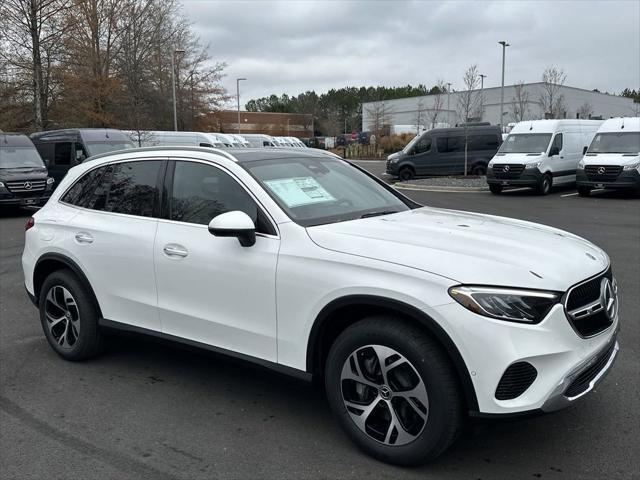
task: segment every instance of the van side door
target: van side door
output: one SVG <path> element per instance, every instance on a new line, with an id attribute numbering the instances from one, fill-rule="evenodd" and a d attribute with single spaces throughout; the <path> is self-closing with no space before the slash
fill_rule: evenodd
<path id="1" fill-rule="evenodd" d="M 411 150 L 410 155 L 406 157 L 406 160 L 413 164 L 417 175 L 429 174 L 429 170 L 430 160 L 434 151 L 432 136 L 424 136 L 418 140 Z"/>
<path id="2" fill-rule="evenodd" d="M 437 147 L 438 153 L 433 160 L 433 172 L 441 175 L 464 174 L 464 160 L 465 138 L 463 134 L 449 134 L 438 137 L 437 142 Z"/>

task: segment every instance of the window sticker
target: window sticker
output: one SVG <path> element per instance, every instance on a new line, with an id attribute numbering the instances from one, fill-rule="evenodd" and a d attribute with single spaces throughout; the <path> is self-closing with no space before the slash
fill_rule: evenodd
<path id="1" fill-rule="evenodd" d="M 289 207 L 296 207 L 305 205 L 335 201 L 335 198 L 328 192 L 312 177 L 298 177 L 296 178 L 288 178 L 269 180 L 264 182 L 268 188 L 284 202 Z"/>

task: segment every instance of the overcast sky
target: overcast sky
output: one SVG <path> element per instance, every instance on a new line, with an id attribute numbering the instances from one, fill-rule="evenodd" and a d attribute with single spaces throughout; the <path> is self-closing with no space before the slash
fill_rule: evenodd
<path id="1" fill-rule="evenodd" d="M 229 1 L 183 0 L 184 11 L 204 43 L 209 45 L 212 59 L 228 63 L 222 84 L 235 96 L 237 76 L 248 78 L 241 85 L 241 105 L 250 99 L 275 93 L 294 95 L 309 89 L 319 93 L 346 86 L 425 84 L 430 87 L 440 79 L 452 83 L 452 88 L 460 90 L 464 71 L 475 62 L 485 76 L 485 87 L 500 86 L 501 47 L 497 42 L 504 39 L 512 45 L 507 48 L 505 84 L 538 81 L 545 67 L 554 64 L 564 69 L 567 75 L 566 85 L 617 93 L 626 87 L 640 89 L 640 1 L 455 1 L 297 1 L 237 0 Z"/>

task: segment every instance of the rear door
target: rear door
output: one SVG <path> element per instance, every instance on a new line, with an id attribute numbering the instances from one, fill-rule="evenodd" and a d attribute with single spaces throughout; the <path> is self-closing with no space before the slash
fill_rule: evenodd
<path id="1" fill-rule="evenodd" d="M 88 172 L 66 192 L 60 201 L 80 208 L 79 214 L 72 219 L 67 228 L 67 242 L 89 280 L 98 299 L 104 318 L 159 332 L 161 327 L 157 309 L 157 298 L 153 260 L 153 247 L 158 223 L 157 216 L 160 204 L 159 187 L 166 161 L 158 159 L 119 162 L 98 167 Z"/>

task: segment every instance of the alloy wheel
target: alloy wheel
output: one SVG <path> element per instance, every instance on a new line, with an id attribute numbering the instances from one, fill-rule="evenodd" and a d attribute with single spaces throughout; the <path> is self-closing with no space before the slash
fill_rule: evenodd
<path id="1" fill-rule="evenodd" d="M 55 285 L 49 289 L 45 301 L 45 315 L 48 328 L 52 338 L 60 348 L 67 350 L 72 349 L 78 340 L 80 331 L 80 318 L 78 306 L 74 298 L 66 288 L 60 285 Z"/>
<path id="2" fill-rule="evenodd" d="M 414 366 L 402 355 L 394 349 L 380 345 L 368 345 L 359 348 L 348 356 L 343 366 L 341 374 L 341 389 L 343 402 L 351 419 L 360 430 L 373 439 L 386 445 L 397 446 L 408 444 L 417 438 L 425 428 L 429 410 L 429 402 L 425 385 Z"/>

